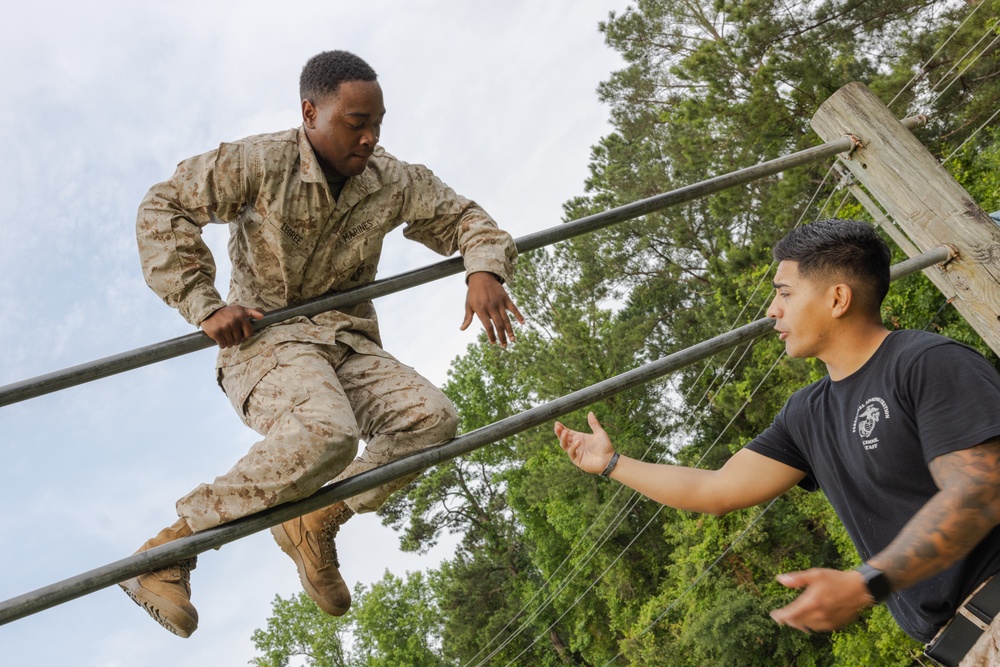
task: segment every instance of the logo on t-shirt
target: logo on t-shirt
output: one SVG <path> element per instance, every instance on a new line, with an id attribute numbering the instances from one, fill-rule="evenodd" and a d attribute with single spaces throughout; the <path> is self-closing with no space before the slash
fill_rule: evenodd
<path id="1" fill-rule="evenodd" d="M 861 436 L 862 444 L 866 450 L 873 450 L 878 447 L 879 439 L 873 435 L 877 424 L 883 419 L 889 420 L 889 409 L 886 401 L 877 397 L 873 397 L 866 400 L 858 409 L 854 421 L 852 433 L 857 433 Z"/>

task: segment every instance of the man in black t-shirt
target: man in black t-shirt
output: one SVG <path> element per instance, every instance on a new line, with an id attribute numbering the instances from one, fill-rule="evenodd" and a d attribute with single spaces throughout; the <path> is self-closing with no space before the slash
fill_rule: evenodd
<path id="1" fill-rule="evenodd" d="M 792 230 L 772 251 L 779 263 L 774 280 L 775 296 L 768 311 L 790 357 L 816 357 L 826 364 L 829 376 L 793 394 L 769 428 L 715 471 L 641 462 L 619 455 L 592 412 L 588 418 L 593 434 L 574 431 L 557 422 L 554 431 L 573 462 L 584 471 L 607 475 L 659 502 L 675 508 L 718 515 L 769 501 L 795 486 L 824 490 L 864 561 L 861 567 L 847 571 L 819 568 L 778 575 L 780 583 L 803 591 L 791 604 L 770 613 L 776 622 L 804 631 L 832 631 L 854 620 L 865 607 L 885 600 L 898 624 L 911 636 L 928 643 L 960 610 L 964 611 L 935 644 L 947 664 L 978 665 L 995 664 L 1000 657 L 979 654 L 1000 644 L 1000 621 L 992 622 L 1000 605 L 1000 577 L 973 597 L 971 613 L 962 604 L 1000 569 L 1000 376 L 978 352 L 943 337 L 920 331 L 887 331 L 879 311 L 889 286 L 890 251 L 871 226 L 857 221 L 825 220 Z"/>

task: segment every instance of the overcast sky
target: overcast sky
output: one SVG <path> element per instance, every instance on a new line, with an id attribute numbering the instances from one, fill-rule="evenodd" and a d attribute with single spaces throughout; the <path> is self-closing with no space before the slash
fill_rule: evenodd
<path id="1" fill-rule="evenodd" d="M 609 131 L 607 109 L 598 102 L 595 87 L 623 64 L 598 33 L 597 23 L 628 4 L 623 0 L 314 3 L 218 2 L 137 3 L 100 1 L 23 3 L 5 9 L 0 29 L 0 203 L 0 386 L 192 332 L 191 328 L 144 285 L 135 248 L 135 209 L 149 186 L 170 176 L 176 162 L 242 136 L 285 129 L 300 124 L 296 79 L 306 59 L 322 49 L 347 48 L 367 59 L 379 73 L 388 110 L 381 143 L 401 159 L 427 164 L 457 191 L 478 201 L 515 237 L 559 224 L 562 202 L 583 193 L 591 146 Z M 213 380 L 214 352 L 208 350 L 0 409 L 0 599 L 8 599 L 124 557 L 173 519 L 176 498 L 227 469 L 257 438 L 238 419 Z M 245 665 L 254 654 L 250 634 L 265 624 L 274 595 L 288 596 L 300 590 L 293 565 L 265 532 L 201 556 L 193 577 L 193 600 L 201 615 L 199 630 L 187 641 L 166 633 L 115 586 L 0 628 L 0 664 L 73 666 Z M 377 302 L 386 348 L 439 384 L 478 331 L 459 332 L 464 302 L 463 280 L 458 276 Z M 451 552 L 447 543 L 425 558 L 399 552 L 395 535 L 370 514 L 351 521 L 338 541 L 346 580 L 373 582 L 389 567 L 397 573 L 434 566 Z M 438 256 L 394 233 L 385 245 L 380 278 L 440 260 Z M 220 261 L 219 283 L 226 292 L 225 227 L 206 234 Z"/>

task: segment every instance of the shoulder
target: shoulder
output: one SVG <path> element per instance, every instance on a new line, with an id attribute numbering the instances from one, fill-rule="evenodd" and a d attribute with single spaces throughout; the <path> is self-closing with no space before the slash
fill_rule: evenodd
<path id="1" fill-rule="evenodd" d="M 945 360 L 951 363 L 956 361 L 961 364 L 970 363 L 988 363 L 984 357 L 975 349 L 950 338 L 929 332 L 916 330 L 898 330 L 890 333 L 879 352 L 885 361 L 905 371 L 918 363 L 933 363 Z"/>
<path id="2" fill-rule="evenodd" d="M 297 129 L 282 132 L 253 135 L 230 141 L 221 142 L 218 147 L 199 155 L 188 158 L 179 165 L 214 165 L 215 169 L 229 167 L 238 168 L 245 154 L 263 156 L 271 154 L 290 153 L 296 152 L 297 140 Z"/>
<path id="3" fill-rule="evenodd" d="M 430 180 L 433 176 L 432 172 L 425 165 L 404 162 L 380 146 L 376 146 L 375 150 L 368 164 L 368 170 L 381 184 L 394 183 L 410 185 L 415 185 L 425 180 Z"/>
<path id="4" fill-rule="evenodd" d="M 369 167 L 379 174 L 392 174 L 405 172 L 413 166 L 385 150 L 381 145 L 375 147 L 373 154 L 368 163 Z"/>
<path id="5" fill-rule="evenodd" d="M 277 154 L 297 154 L 299 142 L 299 128 L 293 128 L 285 131 L 252 135 L 234 141 L 224 142 L 220 145 L 220 151 L 231 150 L 239 151 L 244 150 L 262 155 Z"/>
<path id="6" fill-rule="evenodd" d="M 405 163 L 386 151 L 380 146 L 376 146 L 372 155 L 367 164 L 367 171 L 381 182 L 397 180 L 399 175 L 403 173 L 405 167 Z"/>
<path id="7" fill-rule="evenodd" d="M 830 386 L 830 379 L 828 375 L 795 391 L 787 400 L 781 411 L 783 417 L 802 409 L 811 410 L 816 401 L 828 391 Z"/>
<path id="8" fill-rule="evenodd" d="M 960 343 L 944 336 L 926 331 L 908 329 L 892 330 L 886 338 L 886 348 L 909 353 L 917 353 L 943 345 L 954 345 L 966 347 Z"/>
<path id="9" fill-rule="evenodd" d="M 291 144 L 296 145 L 299 140 L 299 128 L 293 128 L 286 130 L 277 132 L 251 135 L 229 143 L 263 147 L 281 147 Z"/>

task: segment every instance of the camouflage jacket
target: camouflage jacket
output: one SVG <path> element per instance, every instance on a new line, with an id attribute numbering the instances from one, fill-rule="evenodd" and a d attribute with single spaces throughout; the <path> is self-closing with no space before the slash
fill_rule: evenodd
<path id="1" fill-rule="evenodd" d="M 406 164 L 377 147 L 363 174 L 348 179 L 338 199 L 332 197 L 324 174 L 302 128 L 249 137 L 181 162 L 171 179 L 152 187 L 140 205 L 137 222 L 137 240 L 145 281 L 169 306 L 176 307 L 187 321 L 196 325 L 226 303 L 214 285 L 215 262 L 201 235 L 202 227 L 214 221 L 230 224 L 229 253 L 233 270 L 227 302 L 268 311 L 328 293 L 372 282 L 375 276 L 385 234 L 405 223 L 403 234 L 446 256 L 460 250 L 468 273 L 490 271 L 504 280 L 510 279 L 516 255 L 513 242 L 477 204 L 456 194 L 423 165 Z M 310 318 L 298 317 L 265 328 L 238 347 L 220 351 L 219 366 L 229 366 L 261 352 L 266 347 L 282 341 L 343 342 L 360 352 L 379 354 L 381 343 L 374 308 L 370 301 L 339 311 L 330 311 Z"/>

